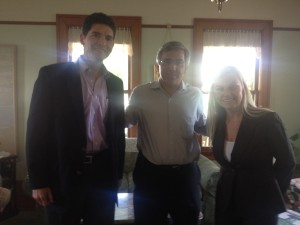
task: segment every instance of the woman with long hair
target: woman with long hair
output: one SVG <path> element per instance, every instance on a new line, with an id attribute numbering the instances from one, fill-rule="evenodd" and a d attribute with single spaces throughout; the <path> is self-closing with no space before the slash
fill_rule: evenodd
<path id="1" fill-rule="evenodd" d="M 212 85 L 209 102 L 207 124 L 207 130 L 212 143 L 215 158 L 221 167 L 221 173 L 217 188 L 215 220 L 217 225 L 277 225 L 277 215 L 285 210 L 285 206 L 283 196 L 290 183 L 295 166 L 295 161 L 292 149 L 284 127 L 281 120 L 277 114 L 269 109 L 257 107 L 246 84 L 240 71 L 236 68 L 231 66 L 227 66 L 220 71 Z"/>

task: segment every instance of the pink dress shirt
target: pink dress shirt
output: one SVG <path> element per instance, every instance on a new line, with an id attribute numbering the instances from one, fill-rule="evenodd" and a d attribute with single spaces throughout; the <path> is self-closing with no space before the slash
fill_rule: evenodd
<path id="1" fill-rule="evenodd" d="M 86 154 L 93 154 L 98 152 L 107 148 L 106 137 L 106 132 L 105 121 L 107 110 L 108 102 L 106 81 L 108 74 L 108 72 L 103 64 L 95 77 L 91 70 L 85 62 L 83 57 L 81 56 L 79 60 L 81 81 L 82 85 L 83 100 L 86 125 L 87 139 Z"/>

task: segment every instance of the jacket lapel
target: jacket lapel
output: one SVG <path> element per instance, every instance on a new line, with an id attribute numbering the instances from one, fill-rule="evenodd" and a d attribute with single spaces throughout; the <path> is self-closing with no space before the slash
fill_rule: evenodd
<path id="1" fill-rule="evenodd" d="M 73 62 L 70 71 L 68 71 L 68 80 L 67 87 L 66 87 L 70 97 L 70 101 L 71 101 L 73 105 L 75 110 L 74 112 L 74 116 L 77 117 L 77 121 L 79 121 L 80 129 L 84 135 L 86 141 L 86 135 L 85 128 L 86 130 L 84 110 L 83 99 L 81 81 L 79 70 L 79 66 L 78 61 L 75 65 Z"/>
<path id="2" fill-rule="evenodd" d="M 247 157 L 247 153 L 248 147 L 252 138 L 252 135 L 254 131 L 255 123 L 249 118 L 244 116 L 241 122 L 241 123 L 234 146 L 231 157 L 231 163 L 236 164 L 243 160 L 244 157 Z"/>
<path id="3" fill-rule="evenodd" d="M 243 159 L 243 158 L 247 157 L 247 152 L 252 136 L 253 133 L 255 129 L 255 123 L 250 119 L 244 116 L 242 120 L 232 152 L 231 157 L 231 162 L 229 162 L 225 159 L 224 152 L 224 147 L 226 131 L 226 127 L 225 122 L 221 120 L 218 127 L 217 128 L 215 136 L 215 140 L 213 144 L 215 148 L 216 149 L 220 149 L 220 151 L 218 151 L 214 152 L 215 156 L 221 163 L 224 167 L 231 167 L 235 165 L 238 165 Z"/>
<path id="4" fill-rule="evenodd" d="M 214 152 L 216 158 L 220 163 L 223 167 L 230 167 L 230 163 L 225 159 L 224 152 L 225 135 L 226 127 L 224 121 L 220 120 L 219 125 L 216 130 L 214 143 L 213 144 L 213 148 L 216 149 Z"/>

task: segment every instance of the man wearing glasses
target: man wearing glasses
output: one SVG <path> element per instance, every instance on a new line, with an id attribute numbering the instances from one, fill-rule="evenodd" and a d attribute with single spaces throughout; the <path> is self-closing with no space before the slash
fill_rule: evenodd
<path id="1" fill-rule="evenodd" d="M 169 214 L 174 224 L 197 225 L 198 221 L 200 209 L 200 171 L 197 165 L 197 160 L 200 153 L 200 148 L 197 138 L 197 133 L 205 132 L 205 117 L 203 111 L 202 94 L 200 90 L 185 83 L 182 79 L 187 70 L 190 60 L 190 56 L 189 52 L 183 44 L 179 42 L 173 41 L 164 44 L 159 50 L 156 57 L 156 62 L 159 68 L 159 79 L 151 83 L 139 86 L 134 89 L 129 101 L 129 105 L 126 110 L 126 118 L 128 126 L 134 125 L 138 124 L 138 136 L 137 147 L 139 151 L 133 175 L 135 185 L 134 196 L 134 205 L 135 221 L 137 225 L 153 224 L 158 225 L 166 224 L 168 219 Z"/>

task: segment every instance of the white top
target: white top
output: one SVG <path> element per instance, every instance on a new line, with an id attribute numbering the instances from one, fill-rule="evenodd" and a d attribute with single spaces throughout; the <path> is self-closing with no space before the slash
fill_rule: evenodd
<path id="1" fill-rule="evenodd" d="M 225 159 L 227 159 L 230 163 L 231 159 L 231 155 L 235 142 L 233 141 L 225 141 L 224 151 Z"/>

